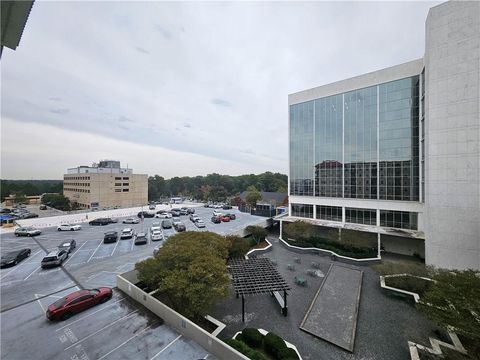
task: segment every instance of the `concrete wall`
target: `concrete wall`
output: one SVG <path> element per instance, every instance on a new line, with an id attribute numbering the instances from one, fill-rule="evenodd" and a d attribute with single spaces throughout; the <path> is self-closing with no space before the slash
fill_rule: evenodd
<path id="1" fill-rule="evenodd" d="M 426 164 L 425 189 L 425 209 L 426 263 L 445 268 L 480 268 L 480 149 L 479 144 L 480 132 L 479 93 L 480 1 L 450 1 L 431 8 L 426 23 L 425 77 L 426 103 L 425 160 Z"/>
<path id="2" fill-rule="evenodd" d="M 117 276 L 117 287 L 132 298 L 163 319 L 165 323 L 174 328 L 184 336 L 196 342 L 219 359 L 240 360 L 248 360 L 248 358 L 239 352 L 229 346 L 222 341 L 198 326 L 186 318 L 165 305 L 152 296 L 146 293 L 134 285 L 138 280 L 136 271 L 134 270 Z"/>
<path id="3" fill-rule="evenodd" d="M 382 234 L 380 238 L 381 244 L 386 252 L 411 256 L 415 255 L 419 255 L 423 260 L 425 257 L 425 243 L 423 239 L 415 239 L 403 237 L 395 236 L 384 235 Z"/>

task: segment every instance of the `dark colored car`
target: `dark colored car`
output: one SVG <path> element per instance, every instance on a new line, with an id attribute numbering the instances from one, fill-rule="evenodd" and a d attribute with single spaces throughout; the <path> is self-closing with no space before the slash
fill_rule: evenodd
<path id="1" fill-rule="evenodd" d="M 58 246 L 59 251 L 60 250 L 66 250 L 69 254 L 76 246 L 76 241 L 73 239 L 70 240 L 64 241 Z"/>
<path id="2" fill-rule="evenodd" d="M 1 268 L 15 265 L 22 260 L 30 256 L 31 252 L 31 250 L 27 248 L 19 250 L 9 252 L 1 256 L 0 265 Z"/>
<path id="3" fill-rule="evenodd" d="M 141 211 L 136 215 L 140 218 L 141 218 L 143 213 L 143 218 L 153 218 L 155 215 L 155 213 L 151 213 L 146 211 Z"/>
<path id="4" fill-rule="evenodd" d="M 216 224 L 221 223 L 220 217 L 216 216 L 212 216 L 211 221 L 211 222 Z"/>
<path id="5" fill-rule="evenodd" d="M 109 231 L 104 234 L 104 238 L 103 242 L 106 244 L 107 243 L 113 243 L 117 241 L 118 239 L 118 232 L 116 231 Z"/>
<path id="6" fill-rule="evenodd" d="M 47 206 L 45 205 L 40 205 L 39 209 L 42 210 L 47 210 Z"/>
<path id="7" fill-rule="evenodd" d="M 181 211 L 178 209 L 173 209 L 169 212 L 171 213 L 173 217 L 177 217 L 181 216 Z"/>
<path id="8" fill-rule="evenodd" d="M 228 205 L 224 205 L 222 208 L 225 210 L 233 209 L 232 208 L 232 206 Z"/>
<path id="9" fill-rule="evenodd" d="M 20 216 L 23 219 L 38 218 L 39 216 L 38 214 L 32 213 L 27 213 Z"/>
<path id="10" fill-rule="evenodd" d="M 4 208 L 0 210 L 0 213 L 10 213 L 11 211 L 11 210 L 7 208 Z"/>
<path id="11" fill-rule="evenodd" d="M 89 225 L 101 225 L 101 226 L 116 222 L 109 218 L 96 218 L 98 219 L 91 220 L 89 223 Z"/>
<path id="12" fill-rule="evenodd" d="M 195 213 L 195 209 L 193 208 L 188 208 L 187 211 L 188 214 L 194 214 Z"/>
<path id="13" fill-rule="evenodd" d="M 187 231 L 186 230 L 186 226 L 181 222 L 177 223 L 174 223 L 174 227 L 177 232 Z"/>
<path id="14" fill-rule="evenodd" d="M 46 315 L 47 319 L 52 321 L 61 320 L 65 320 L 75 314 L 85 310 L 100 303 L 108 301 L 112 296 L 112 289 L 105 287 L 101 287 L 97 289 L 82 290 L 76 291 L 56 301 L 47 308 Z"/>
<path id="15" fill-rule="evenodd" d="M 236 219 L 236 215 L 234 214 L 228 213 L 226 214 L 225 215 L 225 216 L 230 218 L 230 220 L 234 220 Z"/>
<path id="16" fill-rule="evenodd" d="M 162 222 L 162 228 L 164 229 L 168 229 L 172 228 L 172 221 L 168 219 L 164 219 Z"/>
<path id="17" fill-rule="evenodd" d="M 180 210 L 180 214 L 183 215 L 187 215 L 188 213 L 188 209 L 186 208 L 181 208 Z"/>
<path id="18" fill-rule="evenodd" d="M 137 245 L 144 245 L 148 243 L 147 237 L 145 233 L 138 233 L 135 238 L 134 244 Z"/>

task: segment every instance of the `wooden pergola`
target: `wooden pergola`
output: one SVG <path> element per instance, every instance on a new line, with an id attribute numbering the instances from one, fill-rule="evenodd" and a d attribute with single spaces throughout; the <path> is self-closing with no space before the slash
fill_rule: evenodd
<path id="1" fill-rule="evenodd" d="M 255 295 L 268 293 L 273 295 L 274 293 L 283 291 L 284 308 L 286 309 L 287 305 L 287 290 L 290 290 L 290 287 L 278 272 L 276 268 L 268 258 L 254 258 L 246 259 L 238 258 L 229 260 L 228 268 L 232 278 L 233 285 L 237 298 L 241 295 L 242 301 L 242 320 L 244 323 L 245 303 L 244 297 L 247 295 Z"/>

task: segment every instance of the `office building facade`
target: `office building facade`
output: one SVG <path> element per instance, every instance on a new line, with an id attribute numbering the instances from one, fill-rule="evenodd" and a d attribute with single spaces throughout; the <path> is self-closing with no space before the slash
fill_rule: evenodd
<path id="1" fill-rule="evenodd" d="M 119 161 L 105 160 L 91 166 L 81 166 L 68 169 L 64 177 L 63 193 L 72 202 L 76 202 L 80 208 L 87 209 L 98 209 L 116 207 L 128 207 L 144 205 L 148 203 L 148 175 L 144 174 L 134 174 L 132 169 L 128 168 L 121 168 Z"/>
<path id="2" fill-rule="evenodd" d="M 386 251 L 425 258 L 427 264 L 448 268 L 480 268 L 480 221 L 479 86 L 480 2 L 446 2 L 431 9 L 426 20 L 426 45 L 424 58 L 356 77 L 289 95 L 289 183 L 290 205 L 288 221 L 303 219 L 322 226 L 354 229 L 377 234 L 381 247 Z"/>

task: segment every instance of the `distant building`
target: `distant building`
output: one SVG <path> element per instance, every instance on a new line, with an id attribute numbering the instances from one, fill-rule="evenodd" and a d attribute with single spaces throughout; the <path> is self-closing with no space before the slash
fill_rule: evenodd
<path id="1" fill-rule="evenodd" d="M 290 196 L 289 215 L 284 221 L 306 220 L 317 225 L 338 228 L 351 228 L 365 232 L 376 233 L 378 240 L 386 251 L 425 258 L 427 264 L 445 268 L 480 268 L 480 144 L 479 81 L 480 1 L 449 1 L 430 9 L 426 22 L 425 54 L 423 58 L 363 75 L 288 95 L 290 151 L 289 192 Z"/>
<path id="2" fill-rule="evenodd" d="M 147 204 L 148 196 L 148 174 L 133 174 L 133 170 L 129 168 L 120 168 L 120 161 L 103 160 L 91 166 L 80 166 L 68 169 L 64 177 L 63 191 L 65 196 L 72 202 L 77 202 L 80 208 L 89 209 L 93 209 L 118 206 L 120 207 L 137 206 Z"/>
<path id="3" fill-rule="evenodd" d="M 258 202 L 257 200 L 257 205 L 260 204 L 266 205 L 265 204 L 273 205 L 274 207 L 275 208 L 280 206 L 284 206 L 288 204 L 288 195 L 287 193 L 279 192 L 260 192 L 260 193 L 262 197 Z M 239 196 L 244 203 L 246 203 L 246 198 L 248 194 L 248 191 L 243 191 Z"/>

